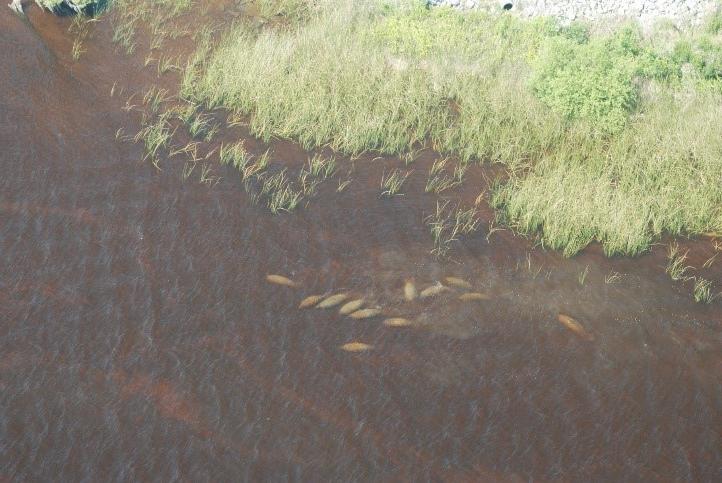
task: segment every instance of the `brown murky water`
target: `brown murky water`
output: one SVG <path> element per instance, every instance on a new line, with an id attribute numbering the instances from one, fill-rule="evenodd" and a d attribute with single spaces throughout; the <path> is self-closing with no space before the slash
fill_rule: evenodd
<path id="1" fill-rule="evenodd" d="M 250 203 L 233 171 L 217 171 L 224 179 L 211 187 L 180 175 L 181 166 L 166 162 L 159 171 L 143 161 L 140 146 L 115 140 L 116 129 L 138 130 L 137 119 L 120 109 L 124 101 L 108 96 L 110 85 L 140 86 L 148 74 L 106 45 L 90 46 L 80 63 L 70 62 L 67 22 L 32 10 L 27 24 L 0 7 L 0 167 L 0 481 L 103 481 L 370 480 L 417 481 L 544 480 L 719 481 L 722 477 L 722 316 L 719 302 L 706 306 L 693 303 L 689 287 L 668 280 L 663 246 L 638 259 L 605 259 L 595 246 L 571 261 L 501 231 L 486 240 L 486 227 L 464 241 L 447 263 L 430 257 L 431 239 L 422 221 L 436 201 L 423 193 L 425 158 L 418 161 L 405 196 L 388 200 L 377 197 L 382 166 L 399 166 L 399 161 L 356 161 L 353 184 L 340 194 L 330 184 L 305 208 L 292 215 L 274 216 Z M 332 310 L 297 309 L 305 295 L 345 290 L 384 307 L 385 315 L 413 319 L 410 327 L 388 327 L 379 318 L 352 320 Z M 450 274 L 463 278 L 492 300 L 460 301 L 458 291 L 419 301 L 403 301 L 404 281 L 413 277 L 419 290 Z M 715 252 L 710 241 L 688 242 L 696 267 Z M 285 164 L 306 158 L 296 146 L 277 144 L 274 156 Z M 557 320 L 559 313 L 572 315 L 593 339 L 576 335 Z M 301 284 L 300 289 L 268 284 L 266 273 L 285 274 Z M 346 352 L 339 348 L 350 341 L 368 343 L 370 351 Z M 704 276 L 722 283 L 721 265 L 712 265 Z M 463 196 L 473 199 L 479 191 L 468 185 Z M 578 277 L 589 266 L 584 285 Z"/>

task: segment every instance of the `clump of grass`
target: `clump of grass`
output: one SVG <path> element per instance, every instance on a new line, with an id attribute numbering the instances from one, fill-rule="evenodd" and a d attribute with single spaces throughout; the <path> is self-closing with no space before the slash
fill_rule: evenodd
<path id="1" fill-rule="evenodd" d="M 303 194 L 301 192 L 294 190 L 289 179 L 287 178 L 285 168 L 274 175 L 265 177 L 262 180 L 261 194 L 268 196 L 268 207 L 273 214 L 277 214 L 281 212 L 291 212 L 296 208 L 303 198 Z"/>
<path id="2" fill-rule="evenodd" d="M 97 19 L 83 14 L 79 14 L 74 17 L 68 29 L 69 33 L 74 37 L 71 53 L 73 60 L 78 61 L 83 53 L 85 53 L 83 46 L 84 42 L 89 39 L 91 32 L 91 25 L 98 20 Z"/>
<path id="3" fill-rule="evenodd" d="M 332 177 L 336 170 L 336 161 L 334 157 L 325 157 L 319 154 L 316 154 L 308 160 L 306 169 L 311 176 L 321 179 Z"/>
<path id="4" fill-rule="evenodd" d="M 578 279 L 580 285 L 584 285 L 586 279 L 589 273 L 590 269 L 589 265 L 587 265 L 584 270 L 579 274 Z"/>
<path id="5" fill-rule="evenodd" d="M 260 176 L 267 168 L 269 163 L 270 157 L 269 151 L 266 151 L 253 162 L 249 162 L 244 165 L 240 167 L 241 174 L 244 181 L 251 180 L 256 177 Z"/>
<path id="6" fill-rule="evenodd" d="M 207 142 L 211 141 L 219 129 L 219 125 L 213 121 L 213 118 L 209 115 L 201 113 L 197 113 L 189 120 L 188 127 L 189 131 L 192 137 L 197 138 L 201 138 Z"/>
<path id="7" fill-rule="evenodd" d="M 153 113 L 158 113 L 162 104 L 168 102 L 170 99 L 169 93 L 167 89 L 159 88 L 157 86 L 153 86 L 147 90 L 143 98 L 143 104 L 148 105 Z"/>
<path id="8" fill-rule="evenodd" d="M 150 158 L 154 160 L 154 164 L 157 164 L 157 157 L 160 150 L 166 148 L 175 131 L 171 131 L 171 126 L 169 122 L 169 114 L 163 113 L 155 122 L 149 123 L 144 123 L 144 127 L 138 132 L 134 138 L 135 142 L 143 142 L 145 147 L 146 155 L 146 159 Z"/>
<path id="9" fill-rule="evenodd" d="M 136 37 L 137 29 L 143 24 L 147 25 L 151 34 L 150 49 L 160 49 L 166 37 L 173 37 L 178 35 L 177 29 L 167 27 L 172 19 L 189 11 L 194 4 L 194 0 L 155 0 L 151 2 L 143 0 L 112 0 L 112 10 L 114 27 L 112 40 L 124 49 L 129 56 L 136 50 Z"/>
<path id="10" fill-rule="evenodd" d="M 400 191 L 404 183 L 411 173 L 411 171 L 403 173 L 398 169 L 394 169 L 387 174 L 384 172 L 381 179 L 381 197 L 392 197 L 397 195 L 401 195 Z"/>
<path id="11" fill-rule="evenodd" d="M 305 197 L 309 197 L 317 195 L 318 186 L 321 184 L 322 180 L 316 177 L 312 176 L 309 172 L 304 169 L 303 168 L 299 174 L 299 182 L 301 186 L 301 191 Z"/>
<path id="12" fill-rule="evenodd" d="M 219 153 L 219 156 L 221 164 L 230 165 L 241 171 L 248 165 L 252 157 L 245 147 L 245 143 L 241 141 L 230 145 L 221 145 Z"/>
<path id="13" fill-rule="evenodd" d="M 339 180 L 338 186 L 336 191 L 340 193 L 341 192 L 342 192 L 351 184 L 352 180 L 350 177 L 344 180 Z"/>
<path id="14" fill-rule="evenodd" d="M 694 286 L 693 293 L 694 298 L 697 303 L 702 303 L 709 304 L 715 299 L 715 295 L 712 293 L 711 288 L 712 285 L 710 281 L 703 278 L 696 278 Z"/>
<path id="15" fill-rule="evenodd" d="M 200 107 L 196 104 L 192 103 L 188 103 L 184 106 L 176 110 L 177 118 L 183 122 L 188 128 L 189 132 L 193 138 L 202 139 L 207 142 L 211 141 L 220 128 L 219 124 L 213 120 L 212 116 L 199 111 Z"/>
<path id="16" fill-rule="evenodd" d="M 604 280 L 606 285 L 607 284 L 612 284 L 616 283 L 621 279 L 621 275 L 617 272 L 611 272 L 610 274 L 606 275 Z"/>
<path id="17" fill-rule="evenodd" d="M 157 71 L 159 76 L 166 73 L 170 71 L 181 71 L 180 62 L 180 57 L 178 56 L 174 57 L 170 56 L 165 56 L 161 54 L 158 60 Z"/>
<path id="18" fill-rule="evenodd" d="M 686 276 L 687 271 L 692 267 L 684 265 L 688 255 L 688 250 L 683 253 L 680 252 L 679 245 L 673 242 L 670 245 L 668 249 L 668 263 L 666 268 L 666 272 L 673 281 L 683 280 L 687 280 L 693 277 Z"/>
<path id="19" fill-rule="evenodd" d="M 433 241 L 433 246 L 431 253 L 437 257 L 442 258 L 448 255 L 453 243 L 459 240 L 459 236 L 470 234 L 476 230 L 480 221 L 478 211 L 476 207 L 472 207 L 466 210 L 459 208 L 446 210 L 449 204 L 448 200 L 444 202 L 437 201 L 436 209 L 435 213 L 427 216 L 425 220 L 430 229 Z"/>
<path id="20" fill-rule="evenodd" d="M 438 158 L 432 165 L 426 185 L 425 192 L 433 192 L 438 194 L 447 190 L 454 188 L 462 183 L 465 173 L 469 166 L 464 163 L 457 164 L 454 168 L 453 175 L 449 175 L 445 172 L 450 161 L 449 158 Z"/>
<path id="21" fill-rule="evenodd" d="M 135 21 L 128 21 L 118 24 L 114 27 L 112 41 L 120 45 L 125 50 L 126 54 L 131 55 L 134 53 L 136 46 L 135 40 L 136 30 L 136 26 Z"/>
<path id="22" fill-rule="evenodd" d="M 402 153 L 401 157 L 404 162 L 405 165 L 407 166 L 411 164 L 418 158 L 419 152 L 421 150 L 410 149 L 409 151 Z"/>
<path id="23" fill-rule="evenodd" d="M 301 185 L 301 190 L 304 196 L 308 197 L 316 195 L 318 186 L 325 180 L 333 176 L 336 171 L 336 161 L 334 157 L 325 157 L 320 154 L 316 154 L 308 159 L 307 163 L 301 170 L 299 174 L 299 182 Z"/>

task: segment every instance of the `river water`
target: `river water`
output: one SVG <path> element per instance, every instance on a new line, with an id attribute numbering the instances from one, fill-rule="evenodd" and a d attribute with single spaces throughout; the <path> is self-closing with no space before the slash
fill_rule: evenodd
<path id="1" fill-rule="evenodd" d="M 489 208 L 479 231 L 455 247 L 450 260 L 438 261 L 429 254 L 431 239 L 422 219 L 434 210 L 435 200 L 422 192 L 431 152 L 416 162 L 405 196 L 381 200 L 378 187 L 382 170 L 401 161 L 356 159 L 351 186 L 341 193 L 328 183 L 316 198 L 295 213 L 274 216 L 249 201 L 236 174 L 216 167 L 221 180 L 212 186 L 182 177 L 180 163 L 165 162 L 159 171 L 142 158 L 141 146 L 116 140 L 117 129 L 139 130 L 138 119 L 121 108 L 127 99 L 108 95 L 113 84 L 137 91 L 150 75 L 107 44 L 90 45 L 79 63 L 71 61 L 68 22 L 31 9 L 28 23 L 0 8 L 0 336 L 0 481 L 359 481 L 509 481 L 538 480 L 721 481 L 722 472 L 722 308 L 694 303 L 688 286 L 670 281 L 663 246 L 637 259 L 606 259 L 596 245 L 568 261 L 504 230 L 488 235 Z M 296 308 L 305 295 L 344 291 L 365 297 L 389 314 L 417 321 L 412 327 L 387 327 L 378 319 L 354 321 L 330 310 Z M 466 279 L 491 300 L 464 303 L 450 293 L 425 301 L 404 302 L 402 288 L 412 278 L 420 289 L 450 275 Z M 274 144 L 274 162 L 291 165 L 307 155 L 290 143 Z M 709 239 L 684 243 L 697 267 L 716 252 Z M 481 169 L 472 172 L 460 197 L 473 200 L 484 183 Z M 561 312 L 582 323 L 592 340 L 580 337 L 556 321 Z M 267 283 L 266 273 L 285 274 L 301 284 L 297 289 Z M 349 353 L 339 347 L 354 340 L 374 346 L 369 352 Z M 714 263 L 704 274 L 719 284 L 722 272 Z"/>

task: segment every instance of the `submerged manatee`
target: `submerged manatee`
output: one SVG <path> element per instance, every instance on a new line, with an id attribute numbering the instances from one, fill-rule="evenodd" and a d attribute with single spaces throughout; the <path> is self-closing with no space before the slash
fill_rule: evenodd
<path id="1" fill-rule="evenodd" d="M 568 329 L 584 340 L 590 341 L 594 340 L 593 335 L 586 330 L 581 324 L 571 317 L 563 314 L 558 314 L 558 321 L 564 325 Z"/>
<path id="2" fill-rule="evenodd" d="M 354 319 L 363 319 L 375 317 L 381 314 L 381 309 L 373 308 L 369 308 L 367 309 L 359 310 L 354 312 L 350 314 L 350 317 Z"/>
<path id="3" fill-rule="evenodd" d="M 426 298 L 431 297 L 438 295 L 443 292 L 449 290 L 447 287 L 437 282 L 437 284 L 428 287 L 421 291 L 420 296 L 421 300 Z"/>
<path id="4" fill-rule="evenodd" d="M 338 314 L 344 315 L 348 315 L 356 311 L 361 308 L 364 303 L 364 298 L 360 299 L 354 300 L 343 305 L 340 309 Z"/>
<path id="5" fill-rule="evenodd" d="M 299 309 L 301 309 L 308 308 L 317 304 L 323 297 L 323 295 L 312 295 L 305 298 L 301 301 L 299 305 Z"/>
<path id="6" fill-rule="evenodd" d="M 418 297 L 418 293 L 415 285 L 413 279 L 406 279 L 404 286 L 404 299 L 407 301 L 413 301 Z"/>
<path id="7" fill-rule="evenodd" d="M 339 293 L 341 294 L 336 294 L 329 297 L 325 299 L 316 306 L 318 308 L 330 308 L 335 306 L 339 304 L 348 298 L 348 293 Z"/>
<path id="8" fill-rule="evenodd" d="M 491 298 L 489 295 L 477 292 L 470 292 L 468 293 L 464 293 L 457 298 L 462 301 L 475 301 L 490 300 Z"/>
<path id="9" fill-rule="evenodd" d="M 284 276 L 274 274 L 270 274 L 266 276 L 266 280 L 271 283 L 289 287 L 297 287 L 298 285 L 297 283 Z"/>
<path id="10" fill-rule="evenodd" d="M 408 326 L 413 325 L 413 322 L 407 319 L 403 318 L 388 318 L 383 321 L 383 324 L 390 327 L 404 327 Z"/>
<path id="11" fill-rule="evenodd" d="M 359 342 L 351 342 L 341 346 L 341 349 L 350 352 L 358 352 L 367 351 L 373 348 L 373 346 L 365 343 Z"/>
<path id="12" fill-rule="evenodd" d="M 463 279 L 455 277 L 445 277 L 446 283 L 452 286 L 463 289 L 468 290 L 472 289 L 472 285 L 467 281 Z"/>

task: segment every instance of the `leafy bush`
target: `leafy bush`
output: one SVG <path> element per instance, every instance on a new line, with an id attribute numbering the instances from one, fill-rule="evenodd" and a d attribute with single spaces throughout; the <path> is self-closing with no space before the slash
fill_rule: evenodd
<path id="1" fill-rule="evenodd" d="M 564 35 L 547 39 L 534 64 L 535 71 L 532 80 L 532 86 L 536 94 L 548 105 L 569 119 L 583 119 L 591 122 L 604 133 L 615 133 L 622 129 L 627 122 L 629 115 L 637 105 L 639 97 L 639 80 L 647 78 L 669 78 L 678 75 L 679 69 L 674 63 L 653 53 L 642 45 L 641 36 L 631 28 L 624 28 L 608 38 L 585 40 L 582 35 Z"/>

